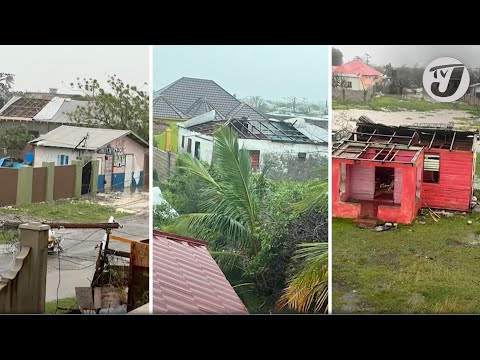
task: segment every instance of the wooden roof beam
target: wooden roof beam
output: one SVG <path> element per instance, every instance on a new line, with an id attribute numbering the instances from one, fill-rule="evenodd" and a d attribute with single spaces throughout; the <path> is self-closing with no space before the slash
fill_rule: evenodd
<path id="1" fill-rule="evenodd" d="M 455 131 L 454 133 L 450 147 L 450 150 L 451 152 L 455 141 L 456 134 L 457 132 Z"/>
<path id="2" fill-rule="evenodd" d="M 432 145 L 436 135 L 436 131 L 435 131 L 431 141 L 429 145 L 429 149 L 430 149 Z"/>

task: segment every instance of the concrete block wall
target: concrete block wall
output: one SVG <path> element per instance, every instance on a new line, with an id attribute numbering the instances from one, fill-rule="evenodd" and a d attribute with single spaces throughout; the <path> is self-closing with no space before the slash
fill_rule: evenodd
<path id="1" fill-rule="evenodd" d="M 177 155 L 176 153 L 168 152 L 155 148 L 153 148 L 153 167 L 157 174 L 160 181 L 166 181 L 171 173 L 173 172 L 175 166 Z"/>

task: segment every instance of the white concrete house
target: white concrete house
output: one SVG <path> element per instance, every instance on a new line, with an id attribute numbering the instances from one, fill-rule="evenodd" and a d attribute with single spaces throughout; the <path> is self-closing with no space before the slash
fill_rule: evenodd
<path id="1" fill-rule="evenodd" d="M 70 165 L 72 160 L 82 160 L 86 162 L 93 160 L 99 160 L 98 179 L 98 190 L 120 190 L 126 187 L 143 185 L 145 174 L 145 160 L 149 148 L 148 143 L 129 130 L 121 130 L 79 127 L 63 125 L 31 141 L 34 151 L 33 167 L 41 167 L 43 162 L 53 162 L 57 165 Z"/>
<path id="2" fill-rule="evenodd" d="M 250 152 L 251 163 L 254 170 L 260 169 L 267 154 L 283 155 L 288 155 L 300 162 L 306 161 L 309 157 L 318 155 L 327 156 L 328 146 L 328 136 L 327 131 L 317 126 L 306 123 L 304 119 L 299 118 L 283 121 L 270 119 L 260 120 L 252 120 L 244 118 L 218 119 L 217 112 L 214 110 L 195 117 L 179 125 L 179 152 L 186 152 L 202 161 L 211 164 L 213 151 L 213 133 L 219 126 L 228 126 L 234 129 L 239 139 L 239 145 Z"/>

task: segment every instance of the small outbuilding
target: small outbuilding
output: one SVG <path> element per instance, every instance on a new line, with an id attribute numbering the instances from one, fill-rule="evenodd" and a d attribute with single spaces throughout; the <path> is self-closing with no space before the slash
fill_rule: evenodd
<path id="1" fill-rule="evenodd" d="M 332 216 L 357 219 L 364 218 L 407 224 L 413 221 L 419 209 L 423 207 L 461 211 L 469 211 L 473 192 L 476 153 L 475 148 L 478 132 L 458 131 L 447 128 L 428 128 L 394 127 L 373 123 L 369 121 L 360 121 L 348 139 L 333 147 L 332 160 Z"/>

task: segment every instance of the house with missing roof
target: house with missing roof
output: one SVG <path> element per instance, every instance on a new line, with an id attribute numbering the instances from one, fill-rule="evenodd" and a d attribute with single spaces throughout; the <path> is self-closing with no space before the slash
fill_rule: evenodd
<path id="1" fill-rule="evenodd" d="M 79 127 L 63 125 L 31 141 L 34 156 L 33 167 L 40 167 L 45 162 L 52 162 L 56 165 L 70 165 L 73 160 L 82 160 L 87 165 L 91 159 L 99 161 L 98 174 L 98 190 L 123 190 L 124 188 L 142 186 L 147 175 L 145 171 L 148 167 L 148 154 L 149 144 L 130 130 L 121 130 Z"/>
<path id="2" fill-rule="evenodd" d="M 245 117 L 254 120 L 258 120 L 267 119 L 261 113 L 239 100 L 212 80 L 183 77 L 157 91 L 154 92 L 153 108 L 154 130 L 155 134 L 162 133 L 166 136 L 164 132 L 171 123 L 179 124 L 195 117 L 215 110 L 217 120 L 232 118 L 238 118 Z M 172 133 L 172 146 L 171 151 L 176 152 L 178 145 L 178 137 L 177 133 Z M 165 151 L 165 139 L 160 139 L 161 149 Z"/>
<path id="3" fill-rule="evenodd" d="M 227 126 L 233 129 L 238 137 L 240 147 L 249 151 L 252 169 L 259 170 L 265 162 L 268 157 L 276 156 L 290 159 L 290 163 L 284 166 L 291 168 L 295 164 L 305 164 L 312 159 L 327 155 L 328 139 L 327 131 L 321 128 L 306 122 L 301 118 L 284 121 L 269 119 L 259 113 L 254 117 L 242 116 L 241 112 L 236 117 L 226 117 L 216 111 L 216 109 L 179 124 L 179 152 L 186 152 L 200 160 L 211 164 L 213 152 L 213 134 L 218 127 Z M 282 169 L 283 172 L 289 169 Z"/>
<path id="4" fill-rule="evenodd" d="M 208 251 L 206 242 L 199 240 L 162 232 L 154 231 L 153 236 L 153 314 L 248 314 L 247 309 L 217 264 Z"/>
<path id="5" fill-rule="evenodd" d="M 73 112 L 79 107 L 86 106 L 87 101 L 76 100 L 66 95 L 56 93 L 56 89 L 51 89 L 51 93 L 29 93 L 21 96 L 15 95 L 0 109 L 0 129 L 21 125 L 25 125 L 29 133 L 35 137 L 45 134 L 54 129 L 63 125 L 71 125 L 72 123 L 67 114 Z"/>
<path id="6" fill-rule="evenodd" d="M 355 130 L 347 139 L 333 147 L 332 160 L 332 216 L 336 217 L 356 219 L 358 223 L 373 224 L 378 220 L 389 222 L 409 224 L 414 220 L 420 208 L 441 209 L 461 211 L 469 211 L 473 194 L 476 152 L 475 148 L 479 133 L 454 130 L 450 128 L 396 127 L 382 125 L 367 121 L 362 117 Z"/>

